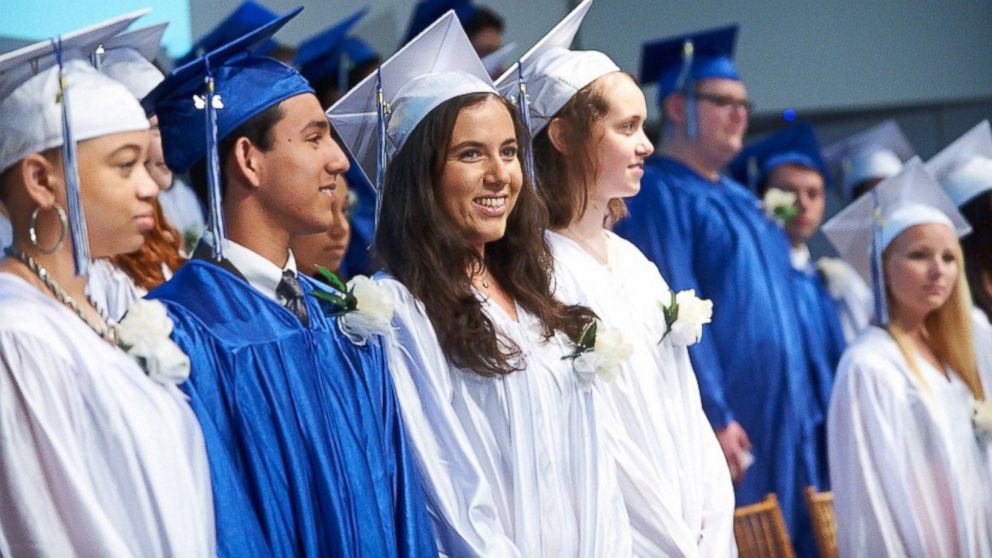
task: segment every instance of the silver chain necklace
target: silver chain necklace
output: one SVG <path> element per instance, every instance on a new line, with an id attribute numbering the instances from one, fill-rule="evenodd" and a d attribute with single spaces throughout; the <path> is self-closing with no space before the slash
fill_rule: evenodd
<path id="1" fill-rule="evenodd" d="M 10 245 L 5 251 L 7 255 L 21 261 L 36 275 L 55 297 L 58 301 L 71 310 L 92 330 L 103 339 L 112 345 L 117 346 L 117 330 L 108 317 L 88 294 L 86 296 L 87 300 L 98 312 L 102 319 L 102 324 L 94 325 L 76 301 L 68 295 L 51 276 L 44 267 L 40 266 L 37 262 L 23 251 Z"/>

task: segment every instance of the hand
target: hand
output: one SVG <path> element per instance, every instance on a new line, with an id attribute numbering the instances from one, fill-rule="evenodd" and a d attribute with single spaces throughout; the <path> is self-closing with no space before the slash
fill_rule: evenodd
<path id="1" fill-rule="evenodd" d="M 750 455 L 751 444 L 746 432 L 738 422 L 732 421 L 724 428 L 715 432 L 726 459 L 733 482 L 739 483 L 743 480 L 747 467 L 751 464 L 747 462 Z"/>

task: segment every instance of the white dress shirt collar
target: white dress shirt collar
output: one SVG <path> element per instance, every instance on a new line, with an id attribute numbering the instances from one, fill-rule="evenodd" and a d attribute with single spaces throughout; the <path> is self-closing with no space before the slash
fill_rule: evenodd
<path id="1" fill-rule="evenodd" d="M 244 277 L 250 285 L 267 297 L 281 304 L 285 302 L 276 295 L 276 290 L 281 280 L 284 270 L 291 270 L 295 275 L 297 271 L 294 255 L 289 251 L 287 262 L 285 266 L 281 268 L 260 255 L 243 246 L 228 239 L 224 239 L 224 256 Z"/>

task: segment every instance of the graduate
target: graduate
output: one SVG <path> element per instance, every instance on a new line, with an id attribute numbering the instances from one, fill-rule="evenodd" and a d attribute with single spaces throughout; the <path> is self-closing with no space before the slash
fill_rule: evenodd
<path id="1" fill-rule="evenodd" d="M 342 278 L 346 277 L 345 271 L 342 267 L 346 257 L 351 235 L 351 228 L 349 220 L 350 207 L 354 201 L 354 197 L 349 190 L 349 185 L 346 180 L 340 179 L 335 189 L 334 218 L 327 230 L 317 234 L 300 236 L 291 242 L 291 249 L 300 271 L 316 279 L 326 281 L 322 267 Z"/>
<path id="2" fill-rule="evenodd" d="M 841 186 L 842 199 L 847 203 L 854 201 L 885 179 L 893 176 L 901 170 L 905 162 L 915 156 L 915 150 L 897 123 L 891 119 L 827 146 L 823 150 L 823 157 L 830 167 L 834 178 Z"/>
<path id="3" fill-rule="evenodd" d="M 149 145 L 148 121 L 137 100 L 125 87 L 93 69 L 86 56 L 146 12 L 138 12 L 0 55 L 0 198 L 12 221 L 13 239 L 0 265 L 0 556 L 213 556 L 215 551 L 213 508 L 207 458 L 199 425 L 177 386 L 189 372 L 189 359 L 167 337 L 172 326 L 161 305 L 148 303 L 120 324 L 102 314 L 85 292 L 91 256 L 106 258 L 138 249 L 153 226 L 152 204 L 158 189 L 144 167 Z"/>
<path id="4" fill-rule="evenodd" d="M 620 484 L 634 534 L 634 554 L 641 556 L 730 556 L 736 554 L 733 533 L 734 494 L 725 459 L 701 407 L 699 391 L 685 345 L 691 341 L 669 333 L 670 327 L 679 331 L 699 300 L 682 300 L 682 323 L 676 326 L 678 314 L 667 324 L 664 307 L 671 304 L 671 291 L 655 267 L 636 247 L 604 228 L 622 209 L 622 199 L 638 192 L 644 161 L 654 148 L 642 130 L 647 111 L 644 96 L 632 76 L 622 72 L 612 60 L 600 52 L 568 50 L 582 20 L 592 3 L 585 0 L 496 83 L 502 95 L 519 103 L 521 91 L 525 89 L 534 146 L 538 192 L 549 207 L 551 228 L 546 235 L 555 259 L 555 296 L 569 304 L 585 304 L 595 311 L 604 324 L 619 331 L 632 352 L 611 382 L 599 382 L 604 409 L 609 410 L 611 450 L 617 461 Z"/>
<path id="5" fill-rule="evenodd" d="M 615 358 L 622 349 L 612 336 L 593 327 L 593 313 L 586 307 L 565 305 L 553 298 L 551 289 L 552 257 L 543 235 L 548 220 L 538 196 L 522 172 L 528 134 L 511 104 L 499 96 L 453 13 L 449 11 L 328 111 L 332 122 L 367 174 L 379 177 L 381 206 L 374 247 L 387 266 L 376 282 L 397 301 L 386 351 L 405 420 L 416 451 L 440 551 L 449 556 L 597 557 L 631 555 L 631 534 L 594 386 L 608 370 L 583 366 L 603 354 Z"/>
<path id="6" fill-rule="evenodd" d="M 95 260 L 89 277 L 88 293 L 113 320 L 120 320 L 135 302 L 170 277 L 185 261 L 181 254 L 183 239 L 179 232 L 165 219 L 161 206 L 156 200 L 153 204 L 155 225 L 147 234 L 141 248 L 129 254 L 120 254 L 109 260 L 103 259 Z M 89 57 L 99 71 L 124 85 L 139 101 L 164 79 L 164 75 L 151 62 L 159 51 L 161 40 L 168 24 L 164 23 L 122 33 L 100 45 Z M 149 160 L 146 164 L 146 169 L 161 190 L 171 185 L 171 172 L 168 177 L 156 171 L 152 158 L 162 158 L 162 150 L 157 118 L 153 116 L 149 121 L 151 128 L 149 148 Z"/>
<path id="7" fill-rule="evenodd" d="M 828 418 L 829 453 L 839 556 L 976 557 L 992 556 L 992 408 L 986 400 L 986 388 L 978 372 L 970 330 L 970 297 L 964 276 L 959 238 L 971 229 L 941 187 L 917 160 L 911 160 L 898 175 L 885 180 L 823 226 L 828 238 L 864 278 L 871 280 L 876 302 L 875 321 L 844 353 L 838 372 Z"/>
<path id="8" fill-rule="evenodd" d="M 732 26 L 646 44 L 643 51 L 641 82 L 659 82 L 659 100 L 666 124 L 660 154 L 647 159 L 640 193 L 628 200 L 630 216 L 614 229 L 654 261 L 674 291 L 694 289 L 696 296 L 713 301 L 713 322 L 700 342 L 689 349 L 698 380 L 704 409 L 715 430 L 736 484 L 737 506 L 758 502 L 770 492 L 777 492 L 785 518 L 801 556 L 815 552 L 802 492 L 806 485 L 818 486 L 823 473 L 816 466 L 823 452 L 814 431 L 820 421 L 798 314 L 798 303 L 790 287 L 789 246 L 783 230 L 764 216 L 756 196 L 720 171 L 741 149 L 751 102 L 731 57 L 738 27 Z"/>
<path id="9" fill-rule="evenodd" d="M 957 139 L 926 163 L 925 168 L 942 186 L 972 227 L 972 232 L 961 240 L 965 265 L 964 272 L 975 304 L 971 312 L 975 348 L 980 372 L 986 382 L 992 382 L 992 287 L 992 128 L 986 119 Z"/>
<path id="10" fill-rule="evenodd" d="M 159 118 L 167 164 L 176 172 L 190 172 L 192 182 L 212 208 L 209 231 L 189 263 L 148 297 L 165 303 L 176 324 L 172 338 L 190 354 L 193 371 L 184 387 L 205 431 L 217 506 L 218 555 L 225 556 L 436 556 L 421 489 L 377 335 L 368 326 L 369 300 L 356 301 L 354 292 L 328 291 L 299 272 L 289 246 L 296 237 L 326 230 L 333 222 L 337 179 L 347 168 L 347 159 L 332 138 L 330 126 L 311 87 L 293 68 L 252 52 L 301 10 L 297 9 L 174 71 L 142 101 Z"/>
<path id="11" fill-rule="evenodd" d="M 846 278 L 833 277 L 839 274 L 856 273 L 847 264 L 834 258 L 813 263 L 806 242 L 818 231 L 823 220 L 828 174 L 813 130 L 809 123 L 802 122 L 746 147 L 728 166 L 729 172 L 763 198 L 764 209 L 769 218 L 783 226 L 789 241 L 792 267 L 791 284 L 798 306 L 799 320 L 806 343 L 809 368 L 814 374 L 811 378 L 817 397 L 816 404 L 821 420 L 816 427 L 816 436 L 825 437 L 825 418 L 835 372 L 846 343 L 839 317 L 839 311 L 830 289 L 851 281 Z M 828 489 L 825 454 L 819 454 L 820 469 L 825 474 L 818 480 L 822 490 Z"/>
<path id="12" fill-rule="evenodd" d="M 366 14 L 368 9 L 364 8 L 299 45 L 299 53 L 295 62 L 301 73 L 313 86 L 324 109 L 328 108 L 346 92 L 370 74 L 382 62 L 379 54 L 365 41 L 349 33 Z M 376 200 L 375 190 L 354 159 L 349 156 L 349 168 L 340 181 L 352 198 L 348 210 L 348 223 L 350 235 L 346 242 L 347 249 L 337 269 L 331 269 L 345 276 L 371 274 L 377 267 L 371 262 L 369 252 L 374 231 Z M 336 227 L 322 236 L 340 239 L 342 228 Z M 314 236 L 311 240 L 315 248 L 319 243 L 329 250 L 330 246 Z"/>

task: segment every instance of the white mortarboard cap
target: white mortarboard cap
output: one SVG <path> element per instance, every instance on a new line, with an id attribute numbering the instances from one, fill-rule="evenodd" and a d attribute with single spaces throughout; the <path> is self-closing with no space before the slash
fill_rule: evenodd
<path id="1" fill-rule="evenodd" d="M 879 254 L 900 234 L 912 226 L 935 223 L 943 224 L 953 229 L 959 238 L 970 232 L 971 228 L 939 183 L 927 172 L 918 158 L 912 158 L 897 175 L 884 180 L 873 190 L 871 195 L 865 195 L 853 202 L 824 224 L 823 232 L 838 251 L 867 281 L 872 282 L 872 264 L 870 256 L 873 222 L 880 227 Z"/>
<path id="2" fill-rule="evenodd" d="M 823 156 L 830 167 L 836 181 L 841 185 L 844 199 L 851 200 L 855 186 L 867 180 L 875 178 L 886 178 L 896 175 L 902 168 L 903 163 L 915 155 L 915 151 L 897 123 L 893 120 L 887 120 L 878 125 L 830 145 L 823 149 Z"/>
<path id="3" fill-rule="evenodd" d="M 517 43 L 508 43 L 495 51 L 481 58 L 482 62 L 487 72 L 492 76 L 500 70 L 510 58 L 510 54 L 517 48 Z"/>
<path id="4" fill-rule="evenodd" d="M 961 207 L 977 196 L 992 189 L 992 131 L 988 119 L 980 123 L 946 147 L 925 164 L 926 169 L 940 182 L 956 205 Z"/>
<path id="5" fill-rule="evenodd" d="M 52 42 L 46 40 L 0 55 L 0 172 L 4 171 L 31 153 L 37 153 L 63 144 L 62 125 L 62 108 L 59 99 L 59 70 Z M 148 121 L 136 99 L 119 83 L 102 75 L 91 66 L 87 58 L 97 46 L 119 33 L 148 10 L 142 10 L 62 36 L 63 72 L 70 92 L 71 126 L 73 137 L 76 142 L 115 133 L 147 129 Z"/>
<path id="6" fill-rule="evenodd" d="M 385 155 L 388 161 L 403 146 L 410 133 L 435 108 L 450 99 L 472 93 L 496 93 L 490 78 L 453 11 L 449 11 L 382 64 L 377 72 L 370 75 L 345 95 L 326 112 L 333 126 L 367 177 L 378 187 L 376 176 L 379 134 L 377 87 L 381 80 L 385 117 Z"/>
<path id="7" fill-rule="evenodd" d="M 164 79 L 164 75 L 152 62 L 159 52 L 161 40 L 169 23 L 164 23 L 122 33 L 110 39 L 93 55 L 99 71 L 125 85 L 137 99 L 141 99 Z"/>
<path id="8" fill-rule="evenodd" d="M 497 80 L 496 85 L 501 94 L 519 105 L 520 86 L 519 77 L 523 79 L 527 97 L 526 104 L 529 109 L 529 126 L 532 135 L 536 135 L 565 104 L 580 90 L 604 75 L 621 70 L 606 54 L 595 51 L 574 51 L 568 50 L 593 0 L 585 0 L 574 9 Z"/>

